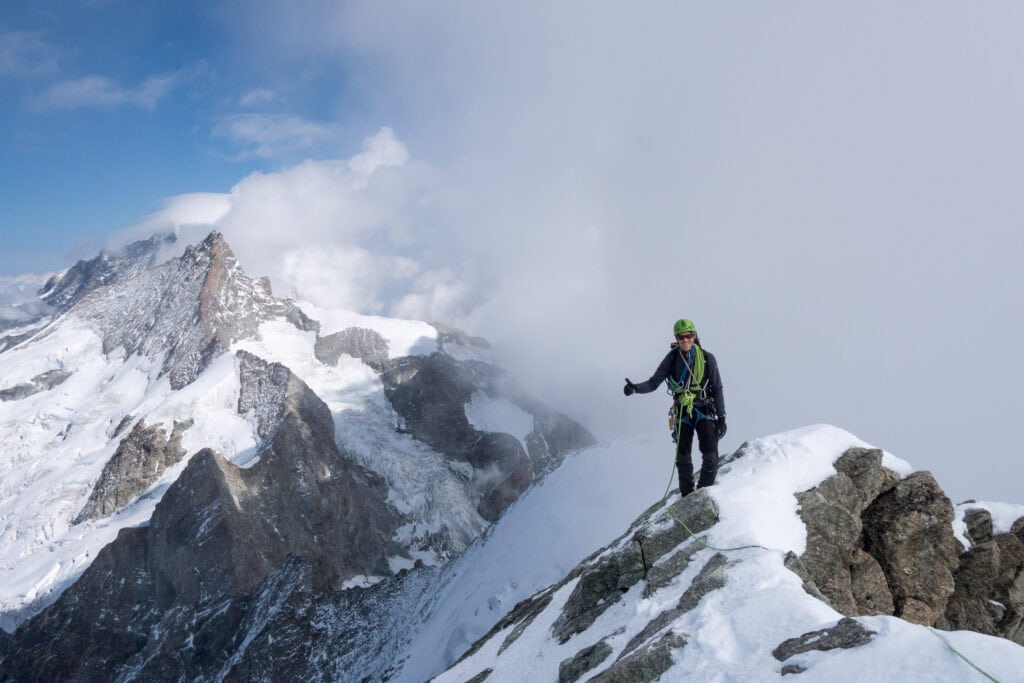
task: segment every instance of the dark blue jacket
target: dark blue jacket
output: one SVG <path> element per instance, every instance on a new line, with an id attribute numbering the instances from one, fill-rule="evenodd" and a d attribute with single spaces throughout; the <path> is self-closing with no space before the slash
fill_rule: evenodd
<path id="1" fill-rule="evenodd" d="M 702 409 L 705 413 L 710 412 L 724 418 L 726 414 L 722 382 L 717 362 L 713 354 L 704 349 L 705 369 L 704 378 L 698 391 L 695 406 Z M 681 352 L 677 347 L 673 347 L 660 364 L 654 373 L 647 381 L 636 384 L 636 392 L 642 394 L 653 392 L 670 376 L 681 384 L 685 383 L 688 371 Z"/>

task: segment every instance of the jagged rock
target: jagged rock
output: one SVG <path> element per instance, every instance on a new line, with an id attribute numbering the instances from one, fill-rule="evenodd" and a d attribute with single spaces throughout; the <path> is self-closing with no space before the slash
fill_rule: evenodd
<path id="1" fill-rule="evenodd" d="M 801 577 L 814 586 L 837 611 L 847 616 L 893 614 L 893 602 L 882 570 L 875 558 L 861 550 L 862 514 L 881 492 L 891 490 L 897 483 L 896 475 L 881 466 L 882 452 L 877 449 L 851 448 L 836 461 L 837 473 L 815 488 L 797 495 L 800 506 L 800 515 L 807 528 L 807 547 L 800 559 Z"/>
<path id="2" fill-rule="evenodd" d="M 127 354 L 140 353 L 162 361 L 161 375 L 167 375 L 174 390 L 190 384 L 212 361 L 238 340 L 255 336 L 263 321 L 283 318 L 301 330 L 317 332 L 320 327 L 291 302 L 275 299 L 257 282 L 243 272 L 230 248 L 219 233 L 213 232 L 200 244 L 188 247 L 182 256 L 155 267 L 146 266 L 129 278 L 125 276 L 91 289 L 80 297 L 68 315 L 79 319 L 96 329 L 102 340 L 105 354 L 122 347 Z"/>
<path id="3" fill-rule="evenodd" d="M 947 601 L 954 589 L 953 572 L 959 564 L 955 540 L 952 532 L 953 506 L 929 472 L 915 472 L 876 499 L 863 514 L 865 545 L 867 552 L 877 559 L 888 580 L 896 610 L 896 615 L 915 623 L 931 625 L 944 613 Z"/>
<path id="4" fill-rule="evenodd" d="M 411 356 L 389 362 L 387 370 L 381 376 L 387 397 L 411 434 L 452 460 L 468 463 L 474 467 L 473 486 L 479 499 L 478 511 L 486 520 L 493 521 L 539 476 L 558 464 L 569 451 L 593 444 L 595 440 L 585 428 L 563 415 L 556 413 L 515 390 L 496 367 L 479 361 L 458 361 L 444 353 L 435 353 L 428 356 Z M 464 408 L 478 390 L 497 397 L 506 397 L 534 416 L 534 430 L 527 438 L 525 449 L 518 439 L 509 434 L 478 431 L 470 424 Z"/>
<path id="5" fill-rule="evenodd" d="M 208 449 L 197 453 L 157 505 L 149 526 L 124 530 L 56 602 L 14 632 L 9 656 L 0 663 L 0 680 L 109 680 L 130 669 L 133 680 L 152 680 L 209 678 L 241 644 L 244 623 L 261 586 L 276 570 L 292 560 L 314 568 L 322 586 L 332 586 L 352 576 L 389 574 L 386 558 L 401 551 L 391 539 L 398 522 L 385 504 L 386 491 L 381 481 L 338 451 L 333 439 L 333 423 L 327 406 L 302 381 L 290 376 L 283 415 L 251 468 L 242 470 Z M 268 364 L 264 371 L 271 376 L 281 371 Z"/>
<path id="6" fill-rule="evenodd" d="M 846 475 L 861 494 L 861 500 L 865 507 L 869 503 L 885 492 L 892 489 L 899 481 L 898 475 L 881 465 L 883 453 L 880 449 L 855 448 L 847 450 L 835 463 L 835 467 L 838 472 Z"/>
<path id="7" fill-rule="evenodd" d="M 656 680 L 674 664 L 672 653 L 686 646 L 686 637 L 669 630 L 658 640 L 645 646 L 624 658 L 620 658 L 609 668 L 589 680 L 590 683 L 616 683 L 622 681 L 633 683 L 646 683 Z"/>
<path id="8" fill-rule="evenodd" d="M 563 644 L 573 635 L 587 629 L 596 619 L 644 576 L 643 562 L 638 544 L 634 542 L 625 545 L 577 568 L 579 581 L 563 607 L 562 612 L 552 625 L 552 634 Z M 642 535 L 646 562 L 653 563 L 678 546 L 690 536 L 710 528 L 718 519 L 717 506 L 705 490 L 699 490 L 686 497 L 678 499 L 668 508 L 671 524 L 647 527 L 644 523 L 632 536 Z M 575 572 L 566 578 L 576 578 Z"/>
<path id="9" fill-rule="evenodd" d="M 115 438 L 121 435 L 127 427 L 131 425 L 135 418 L 133 415 L 129 414 L 122 417 L 111 434 L 111 438 Z"/>
<path id="10" fill-rule="evenodd" d="M 1003 637 L 1024 644 L 1024 551 L 1024 544 L 1013 533 L 1002 533 L 985 542 L 976 544 L 961 556 L 959 567 L 955 575 L 955 589 L 948 602 L 940 627 L 950 629 L 964 629 Z"/>
<path id="11" fill-rule="evenodd" d="M 724 570 L 730 564 L 723 553 L 716 552 L 709 560 L 680 599 L 678 607 L 683 613 L 689 611 L 698 605 L 700 600 L 712 591 L 722 588 L 725 584 L 725 577 Z"/>
<path id="12" fill-rule="evenodd" d="M 805 672 L 806 668 L 802 666 L 793 664 L 789 664 L 782 667 L 780 672 L 782 676 L 793 674 L 799 674 Z"/>
<path id="13" fill-rule="evenodd" d="M 33 337 L 39 330 L 32 330 L 27 332 L 16 334 L 8 334 L 0 337 L 0 353 L 12 348 Z"/>
<path id="14" fill-rule="evenodd" d="M 53 388 L 61 384 L 71 376 L 69 372 L 57 369 L 45 372 L 38 375 L 26 383 L 22 383 L 0 391 L 0 401 L 8 401 L 19 400 L 27 397 Z"/>
<path id="15" fill-rule="evenodd" d="M 255 423 L 257 436 L 261 439 L 266 439 L 280 424 L 286 412 L 286 397 L 289 391 L 297 391 L 299 381 L 286 366 L 276 363 L 269 363 L 246 351 L 236 352 L 240 388 L 237 408 L 238 414 L 251 416 Z"/>
<path id="16" fill-rule="evenodd" d="M 1021 517 L 1014 522 L 1011 526 L 1010 532 L 1018 537 L 1022 541 L 1024 541 L 1024 517 Z"/>
<path id="17" fill-rule="evenodd" d="M 91 260 L 79 260 L 74 266 L 50 278 L 39 291 L 39 295 L 43 302 L 60 312 L 66 310 L 94 289 L 128 279 L 152 266 L 162 248 L 176 242 L 176 237 L 172 234 L 164 234 L 128 244 L 120 252 L 112 253 L 105 250 Z"/>
<path id="18" fill-rule="evenodd" d="M 553 591 L 546 591 L 536 596 L 520 602 L 506 617 L 499 621 L 499 631 L 507 625 L 516 624 L 499 648 L 498 654 L 500 654 L 516 641 L 539 614 L 549 605 L 553 595 Z"/>
<path id="19" fill-rule="evenodd" d="M 700 541 L 704 539 L 698 539 L 667 558 L 663 558 L 649 568 L 647 575 L 647 584 L 645 588 L 645 596 L 650 597 L 655 591 L 667 586 L 686 569 L 693 557 L 704 548 Z"/>
<path id="20" fill-rule="evenodd" d="M 991 514 L 988 510 L 982 508 L 970 509 L 965 513 L 964 520 L 967 528 L 966 535 L 973 544 L 981 544 L 992 540 L 993 526 Z"/>
<path id="21" fill-rule="evenodd" d="M 164 428 L 158 425 L 146 427 L 141 420 L 120 444 L 112 457 L 106 464 L 84 507 L 72 522 L 74 524 L 111 515 L 130 503 L 140 494 L 158 480 L 167 468 L 177 463 L 186 454 L 181 445 L 182 434 L 194 424 L 192 419 L 185 421 L 175 421 L 169 438 Z"/>
<path id="22" fill-rule="evenodd" d="M 780 662 L 784 662 L 794 656 L 811 651 L 827 651 L 835 649 L 847 649 L 861 646 L 867 644 L 876 633 L 867 629 L 854 619 L 850 618 L 843 618 L 835 626 L 806 633 L 798 637 L 785 640 L 772 651 L 773 656 Z"/>
<path id="23" fill-rule="evenodd" d="M 620 660 L 647 642 L 659 632 L 678 618 L 698 605 L 700 600 L 709 593 L 723 587 L 725 583 L 724 570 L 729 564 L 724 556 L 720 552 L 712 556 L 694 579 L 689 588 L 684 592 L 676 606 L 665 610 L 652 620 L 626 644 L 619 656 Z"/>
<path id="24" fill-rule="evenodd" d="M 580 651 L 573 658 L 568 658 L 560 663 L 558 683 L 574 683 L 581 678 L 584 674 L 598 666 L 612 654 L 613 648 L 602 640 Z"/>
<path id="25" fill-rule="evenodd" d="M 483 350 L 491 349 L 490 343 L 482 337 L 470 335 L 463 331 L 439 322 L 431 322 L 430 325 L 436 329 L 438 333 L 438 342 L 443 347 L 451 345 L 455 345 L 472 347 Z"/>
<path id="26" fill-rule="evenodd" d="M 488 668 L 482 671 L 470 679 L 465 682 L 467 683 L 481 683 L 487 679 L 494 670 Z"/>
<path id="27" fill-rule="evenodd" d="M 335 365 L 343 354 L 358 358 L 378 372 L 383 372 L 387 369 L 389 354 L 389 342 L 377 332 L 368 329 L 356 327 L 350 327 L 340 332 L 317 338 L 314 351 L 316 357 L 323 363 L 330 366 Z"/>
<path id="28" fill-rule="evenodd" d="M 809 594 L 822 601 L 830 604 L 828 598 L 821 593 L 808 570 L 800 558 L 793 551 L 788 551 L 784 557 L 784 566 L 801 578 L 803 582 L 802 587 Z"/>
<path id="29" fill-rule="evenodd" d="M 885 574 L 877 560 L 869 554 L 859 548 L 855 548 L 850 559 L 849 570 L 852 596 L 856 607 L 856 616 L 883 615 L 890 615 L 895 613 L 895 607 Z"/>

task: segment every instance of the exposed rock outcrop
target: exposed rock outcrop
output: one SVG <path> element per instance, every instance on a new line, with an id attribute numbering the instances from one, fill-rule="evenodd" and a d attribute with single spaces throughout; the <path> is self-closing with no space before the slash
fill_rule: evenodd
<path id="1" fill-rule="evenodd" d="M 315 356 L 323 363 L 330 366 L 335 365 L 343 354 L 359 359 L 378 372 L 387 371 L 389 355 L 389 342 L 382 336 L 373 330 L 356 327 L 351 327 L 339 332 L 317 338 L 315 345 Z"/>
<path id="2" fill-rule="evenodd" d="M 854 619 L 846 617 L 842 619 L 834 626 L 806 633 L 798 637 L 789 639 L 783 642 L 772 651 L 773 656 L 782 663 L 797 655 L 812 651 L 827 651 L 837 649 L 848 649 L 867 645 L 876 633 L 867 629 Z"/>
<path id="3" fill-rule="evenodd" d="M 553 636 L 564 644 L 572 636 L 585 630 L 606 610 L 618 601 L 624 593 L 644 578 L 647 571 L 645 567 L 656 566 L 660 559 L 690 537 L 691 533 L 697 534 L 711 527 L 718 519 L 717 508 L 712 498 L 702 489 L 692 495 L 676 500 L 666 512 L 681 521 L 673 520 L 671 524 L 663 527 L 651 527 L 641 524 L 632 535 L 634 542 L 609 553 L 592 563 L 585 563 L 567 577 L 566 581 L 579 577 L 579 581 L 551 628 Z M 699 599 L 687 600 L 685 596 L 678 608 L 681 612 L 691 608 Z"/>
<path id="4" fill-rule="evenodd" d="M 560 663 L 558 683 L 574 683 L 585 674 L 600 664 L 612 654 L 613 648 L 603 640 L 580 651 L 576 655 Z"/>
<path id="5" fill-rule="evenodd" d="M 177 463 L 186 454 L 181 445 L 182 434 L 193 425 L 193 420 L 175 421 L 170 436 L 160 424 L 146 427 L 142 420 L 138 422 L 126 438 L 122 440 L 114 454 L 105 466 L 84 507 L 73 521 L 73 524 L 79 524 L 87 520 L 105 517 L 120 510 L 157 481 L 167 468 Z"/>
<path id="6" fill-rule="evenodd" d="M 153 266 L 161 249 L 173 244 L 177 239 L 173 234 L 164 234 L 128 244 L 120 252 L 110 252 L 105 250 L 92 259 L 78 261 L 74 266 L 50 278 L 38 292 L 41 300 L 58 311 L 66 310 L 87 294 L 100 287 L 110 285 L 122 280 L 127 280 Z"/>
<path id="7" fill-rule="evenodd" d="M 264 282 L 248 277 L 239 266 L 229 246 L 219 233 L 213 232 L 199 245 L 188 247 L 182 256 L 107 286 L 89 290 L 70 313 L 96 328 L 102 339 L 105 354 L 122 347 L 127 354 L 139 353 L 164 360 L 161 373 L 168 375 L 172 388 L 179 389 L 190 383 L 235 341 L 254 336 L 264 321 L 281 318 L 306 331 L 317 331 L 320 327 L 292 303 L 274 298 Z"/>
<path id="8" fill-rule="evenodd" d="M 975 543 L 961 555 L 955 577 L 955 589 L 947 604 L 944 615 L 938 624 L 941 628 L 970 630 L 1005 637 L 1024 646 L 1024 544 L 1019 536 L 1011 531 L 992 535 L 992 521 L 989 512 L 980 509 L 969 511 L 965 516 L 969 538 Z"/>
<path id="9" fill-rule="evenodd" d="M 915 623 L 931 625 L 945 612 L 946 603 L 954 588 L 953 573 L 958 565 L 958 553 L 952 529 L 953 506 L 929 472 L 915 472 L 876 499 L 864 513 L 865 550 L 879 561 L 891 589 L 896 615 Z"/>
<path id="10" fill-rule="evenodd" d="M 312 570 L 325 589 L 356 575 L 388 575 L 387 557 L 400 551 L 391 540 L 396 523 L 385 502 L 386 491 L 377 477 L 358 466 L 335 447 L 330 412 L 321 400 L 286 369 L 249 358 L 250 372 L 280 379 L 287 373 L 283 410 L 270 427 L 257 464 L 242 470 L 208 449 L 195 455 L 158 505 L 149 526 L 123 530 L 59 600 L 14 633 L 7 658 L 0 662 L 0 678 L 18 680 L 108 680 L 130 670 L 132 678 L 148 680 L 205 677 L 225 664 L 225 659 L 240 646 L 244 623 L 264 582 L 292 558 Z"/>
<path id="11" fill-rule="evenodd" d="M 41 373 L 27 382 L 16 385 L 0 391 L 0 401 L 9 401 L 18 400 L 53 388 L 61 384 L 71 376 L 69 372 L 58 369 Z"/>
<path id="12" fill-rule="evenodd" d="M 594 643 L 592 628 L 607 611 L 615 607 L 633 589 L 643 587 L 647 596 L 678 580 L 698 553 L 706 548 L 699 534 L 718 522 L 718 508 L 709 493 L 703 489 L 668 503 L 661 501 L 641 515 L 624 535 L 582 562 L 563 579 L 521 602 L 468 650 L 459 661 L 473 657 L 491 639 L 506 633 L 497 651 L 499 658 L 543 612 L 551 624 L 549 630 L 552 639 L 563 645 L 579 639 L 586 643 L 559 664 L 559 681 L 654 681 L 673 665 L 675 653 L 686 645 L 687 635 L 672 627 L 676 619 L 696 607 L 704 597 L 725 585 L 725 571 L 730 563 L 722 553 L 705 554 L 702 567 L 673 606 L 663 610 L 625 644 L 611 645 L 609 641 L 623 630 L 607 633 Z M 554 596 L 573 583 L 573 588 L 558 607 L 551 606 Z M 658 587 L 651 588 L 650 579 L 658 576 Z M 591 677 L 591 671 L 607 664 L 606 668 Z"/>
<path id="13" fill-rule="evenodd" d="M 807 549 L 801 557 L 787 557 L 786 565 L 804 579 L 806 590 L 848 616 L 892 614 L 913 622 L 949 629 L 966 629 L 1007 638 L 1024 645 L 1024 542 L 1014 531 L 994 535 L 991 515 L 981 508 L 967 511 L 964 519 L 972 547 L 963 552 L 952 535 L 953 506 L 929 472 L 916 472 L 901 480 L 881 466 L 881 450 L 851 449 L 836 462 L 837 474 L 811 490 L 798 495 L 801 516 L 807 527 Z"/>
<path id="14" fill-rule="evenodd" d="M 557 465 L 569 451 L 595 444 L 593 436 L 577 422 L 548 408 L 511 387 L 497 367 L 480 361 L 458 361 L 447 354 L 438 352 L 427 356 L 409 356 L 389 363 L 387 371 L 382 374 L 386 395 L 412 435 L 452 459 L 470 464 L 474 467 L 473 484 L 480 499 L 477 510 L 486 520 L 494 521 L 541 474 Z M 510 434 L 478 431 L 469 423 L 464 407 L 478 390 L 513 401 L 534 416 L 534 430 L 527 436 L 525 449 L 518 439 Z"/>
<path id="15" fill-rule="evenodd" d="M 876 558 L 864 551 L 861 541 L 863 530 L 862 514 L 881 492 L 896 486 L 897 476 L 881 466 L 882 452 L 876 449 L 851 449 L 836 462 L 837 474 L 813 489 L 798 495 L 801 517 L 807 528 L 807 547 L 799 562 L 806 575 L 800 574 L 838 611 L 849 616 L 893 613 L 893 601 L 884 573 Z"/>

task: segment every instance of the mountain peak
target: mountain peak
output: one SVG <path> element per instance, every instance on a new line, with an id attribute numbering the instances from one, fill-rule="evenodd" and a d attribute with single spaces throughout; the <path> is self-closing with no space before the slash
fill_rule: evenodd
<path id="1" fill-rule="evenodd" d="M 71 292 L 61 298 L 71 318 L 82 320 L 99 331 L 106 354 L 122 346 L 128 355 L 141 353 L 163 362 L 160 374 L 168 374 L 173 388 L 178 389 L 192 382 L 213 359 L 228 349 L 233 342 L 256 334 L 261 322 L 280 317 L 304 330 L 316 330 L 316 325 L 291 302 L 275 299 L 264 281 L 250 278 L 244 271 L 221 233 L 213 230 L 201 243 L 188 246 L 182 255 L 155 266 L 158 249 L 174 238 L 155 236 L 149 240 L 133 243 L 117 254 L 102 254 L 96 259 L 76 265 L 78 274 L 58 285 L 60 291 Z"/>
<path id="2" fill-rule="evenodd" d="M 67 310 L 93 290 L 129 278 L 154 265 L 161 249 L 174 243 L 177 239 L 174 234 L 160 233 L 143 240 L 130 243 L 118 251 L 112 252 L 105 249 L 91 259 L 78 261 L 71 267 L 51 277 L 38 292 L 41 301 L 60 312 Z"/>

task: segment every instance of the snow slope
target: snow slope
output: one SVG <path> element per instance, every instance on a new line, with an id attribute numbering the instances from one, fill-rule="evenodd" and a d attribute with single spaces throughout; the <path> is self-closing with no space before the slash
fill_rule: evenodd
<path id="1" fill-rule="evenodd" d="M 100 338 L 89 328 L 70 318 L 57 322 L 44 337 L 0 354 L 1 389 L 13 387 L 52 369 L 71 373 L 66 382 L 21 399 L 0 403 L 0 607 L 0 626 L 10 631 L 20 619 L 48 604 L 86 568 L 101 548 L 115 538 L 120 528 L 146 523 L 164 491 L 183 470 L 187 457 L 170 469 L 132 504 L 108 518 L 71 525 L 118 444 L 113 432 L 126 415 L 171 429 L 175 420 L 194 419 L 194 424 L 183 436 L 183 446 L 189 455 L 208 445 L 240 465 L 251 459 L 256 443 L 252 425 L 237 414 L 238 380 L 233 355 L 222 356 L 192 385 L 173 393 L 166 377 L 157 379 L 161 363 L 140 355 L 125 357 L 122 349 L 104 355 Z"/>
<path id="2" fill-rule="evenodd" d="M 0 628 L 9 630 L 50 603 L 86 569 L 101 548 L 114 539 L 121 528 L 145 524 L 159 499 L 197 451 L 209 446 L 242 468 L 255 464 L 258 441 L 254 416 L 237 414 L 240 386 L 235 352 L 243 350 L 286 366 L 320 396 L 333 414 L 336 443 L 365 466 L 383 476 L 389 487 L 388 503 L 409 521 L 398 530 L 397 541 L 410 551 L 412 559 L 394 557 L 393 571 L 412 567 L 415 560 L 438 566 L 466 548 L 487 526 L 470 491 L 471 466 L 450 460 L 396 427 L 399 421 L 377 372 L 358 359 L 344 355 L 333 365 L 324 365 L 315 355 L 316 332 L 301 330 L 282 318 L 261 323 L 255 336 L 238 342 L 183 389 L 173 391 L 166 375 L 161 378 L 162 357 L 142 354 L 126 356 L 122 346 L 105 353 L 103 339 L 80 316 L 68 315 L 57 320 L 38 336 L 0 354 L 0 391 L 22 385 L 49 371 L 68 373 L 64 383 L 26 397 L 0 402 Z M 186 455 L 128 506 L 109 517 L 72 524 L 119 443 L 137 421 L 163 426 L 169 433 L 176 421 L 194 420 L 181 439 Z M 320 322 L 322 335 L 356 326 L 374 330 L 387 341 L 391 358 L 441 351 L 437 328 L 422 322 L 379 318 L 302 304 L 307 314 Z M 533 424 L 533 417 L 506 401 L 505 412 L 516 416 L 513 425 L 489 415 L 477 425 L 481 430 L 508 431 L 524 442 Z M 451 342 L 443 350 L 459 356 L 476 357 L 476 351 Z M 114 434 L 126 417 L 131 423 Z"/>
<path id="3" fill-rule="evenodd" d="M 720 521 L 705 533 L 706 544 L 720 548 L 754 545 L 764 546 L 726 552 L 725 587 L 707 594 L 696 606 L 671 622 L 667 629 L 685 636 L 687 645 L 675 651 L 671 667 L 659 678 L 663 681 L 778 681 L 782 665 L 771 651 L 786 639 L 836 624 L 842 615 L 804 591 L 801 580 L 782 564 L 786 550 L 800 553 L 806 545 L 806 531 L 798 515 L 795 493 L 815 486 L 835 472 L 832 463 L 849 447 L 867 445 L 846 431 L 827 426 L 815 426 L 750 441 L 743 457 L 724 467 L 718 485 L 708 490 L 719 507 Z M 590 644 L 603 640 L 618 651 L 663 611 L 675 605 L 716 550 L 701 547 L 685 571 L 669 585 L 645 597 L 641 581 L 599 617 L 590 627 L 560 645 L 550 630 L 578 579 L 564 585 L 518 639 L 499 655 L 499 649 L 513 625 L 490 637 L 479 650 L 434 680 L 462 682 L 493 668 L 486 681 L 559 680 L 559 664 Z M 542 495 L 557 499 L 559 485 L 572 489 L 564 479 L 550 479 L 547 490 L 526 497 L 462 560 L 474 586 L 488 586 L 490 591 L 453 587 L 446 597 L 474 616 L 460 622 L 463 629 L 489 615 L 482 601 L 488 591 L 507 611 L 513 601 L 551 584 L 554 563 L 564 575 L 572 567 L 558 537 L 545 537 L 542 546 L 531 549 L 523 540 L 546 526 L 547 510 L 533 503 Z M 924 681 L 962 681 L 985 680 L 929 629 L 892 617 L 859 618 L 859 623 L 877 633 L 867 646 L 803 654 L 785 661 L 807 669 L 793 680 L 816 681 L 913 680 Z M 940 633 L 954 647 L 1001 681 L 1024 681 L 1024 648 L 1004 639 L 964 631 Z M 633 452 L 633 463 L 657 460 L 657 439 L 618 447 Z M 417 664 L 430 660 L 426 650 L 444 641 L 436 636 L 415 651 L 407 670 L 427 675 L 431 667 Z M 452 617 L 447 655 L 473 635 L 458 630 Z M 608 462 L 594 458 L 584 477 L 601 479 L 609 475 Z M 886 453 L 882 464 L 904 476 L 911 471 L 906 463 Z M 585 676 L 593 676 L 615 661 L 612 655 Z M 535 571 L 532 562 L 542 562 L 548 571 Z M 613 535 L 610 516 L 602 533 Z M 496 588 L 514 585 L 516 589 L 503 592 Z M 508 562 L 526 553 L 530 559 Z M 618 534 L 629 524 L 619 522 Z M 618 544 L 632 542 L 627 534 Z M 648 490 L 644 502 L 654 498 Z"/>
<path id="4" fill-rule="evenodd" d="M 443 569 L 443 574 L 414 612 L 421 620 L 407 658 L 394 681 L 418 683 L 443 670 L 521 600 L 562 577 L 593 550 L 610 541 L 664 491 L 673 463 L 671 445 L 661 433 L 654 437 L 623 440 L 589 448 L 567 457 L 563 464 L 515 502 L 496 523 L 459 558 Z"/>

